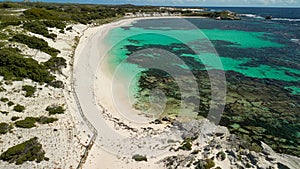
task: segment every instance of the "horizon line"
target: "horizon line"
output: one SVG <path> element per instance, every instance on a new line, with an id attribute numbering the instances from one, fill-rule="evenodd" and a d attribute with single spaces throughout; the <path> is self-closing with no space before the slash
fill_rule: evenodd
<path id="1" fill-rule="evenodd" d="M 32 1 L 28 3 L 48 3 L 67 4 L 79 4 L 86 5 L 84 4 L 95 5 L 129 5 L 140 6 L 144 6 L 163 7 L 196 7 L 200 8 L 215 7 L 230 7 L 253 8 L 300 8 L 300 6 L 276 6 L 252 5 L 246 6 L 248 5 L 225 5 L 221 6 L 217 5 L 187 5 L 161 4 L 142 4 L 124 3 L 105 3 L 85 2 L 81 2 L 83 3 L 76 1 L 78 2 L 59 2 L 59 0 L 54 2 L 40 1 L 36 0 L 38 1 Z M 24 3 L 23 0 L 14 0 L 10 1 L 4 0 L 0 0 L 0 2 L 19 2 Z"/>

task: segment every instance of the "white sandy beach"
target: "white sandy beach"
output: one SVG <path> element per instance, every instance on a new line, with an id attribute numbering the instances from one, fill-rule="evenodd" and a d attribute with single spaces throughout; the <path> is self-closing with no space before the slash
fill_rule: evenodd
<path id="1" fill-rule="evenodd" d="M 86 116 L 95 127 L 98 132 L 98 138 L 87 160 L 85 168 L 117 168 L 111 165 L 115 164 L 120 167 L 128 168 L 138 168 L 140 167 L 155 168 L 155 166 L 149 166 L 149 163 L 140 163 L 134 162 L 133 164 L 119 159 L 125 153 L 126 153 L 125 157 L 133 153 L 134 147 L 123 147 L 123 152 L 119 152 L 120 147 L 115 147 L 119 140 L 123 140 L 137 132 L 143 127 L 148 127 L 150 126 L 158 130 L 164 127 L 163 125 L 152 125 L 141 123 L 135 123 L 124 117 L 119 111 L 114 102 L 113 94 L 111 89 L 112 81 L 110 77 L 106 66 L 103 61 L 104 57 L 110 48 L 103 44 L 104 39 L 108 32 L 112 29 L 120 26 L 127 25 L 138 19 L 127 19 L 93 28 L 88 29 L 84 34 L 76 50 L 75 56 L 75 71 L 74 75 L 75 81 L 75 88 L 84 112 Z M 132 120 L 134 121 L 150 121 L 143 116 L 138 116 L 136 111 L 129 105 L 122 107 L 122 111 L 134 114 L 137 119 Z M 117 90 L 126 102 L 127 99 L 127 90 L 125 90 L 121 84 Z M 126 129 L 124 126 L 130 127 L 130 130 Z M 112 163 L 112 161 L 119 161 L 118 163 Z M 128 144 L 123 144 L 126 146 L 133 146 Z M 117 158 L 116 153 L 121 156 Z M 120 127 L 120 122 L 124 128 Z M 148 152 L 142 152 L 146 154 Z"/>

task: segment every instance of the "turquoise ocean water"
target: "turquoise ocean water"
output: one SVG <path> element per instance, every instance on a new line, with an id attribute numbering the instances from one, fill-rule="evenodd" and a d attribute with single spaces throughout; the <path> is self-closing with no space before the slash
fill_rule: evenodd
<path id="1" fill-rule="evenodd" d="M 253 31 L 233 28 L 225 30 L 223 28 L 219 29 L 216 27 L 212 29 L 193 27 L 194 23 L 201 24 L 215 24 L 216 21 L 205 19 L 192 19 L 192 21 L 179 19 L 159 19 L 157 20 L 141 20 L 129 26 L 113 29 L 106 38 L 106 42 L 113 47 L 110 53 L 109 61 L 111 66 L 115 68 L 121 63 L 126 69 L 128 76 L 133 76 L 130 72 L 142 71 L 144 68 L 133 63 L 127 62 L 126 59 L 131 53 L 137 51 L 129 51 L 135 47 L 139 47 L 172 46 L 173 44 L 184 44 L 193 50 L 196 50 L 199 54 L 188 52 L 181 52 L 180 57 L 188 56 L 193 58 L 197 61 L 201 62 L 205 61 L 205 66 L 207 70 L 212 68 L 238 72 L 250 77 L 272 79 L 289 82 L 295 82 L 299 84 L 300 71 L 297 66 L 290 66 L 289 63 L 293 58 L 288 58 L 285 65 L 280 65 L 268 62 L 268 58 L 282 60 L 283 55 L 298 57 L 293 64 L 298 64 L 299 56 L 299 48 L 294 48 L 297 44 L 287 39 L 279 39 L 283 37 L 278 37 L 278 32 L 273 33 L 269 31 L 264 31 L 253 29 Z M 300 93 L 300 86 L 286 86 L 286 89 L 290 89 L 291 93 L 296 94 Z M 218 58 L 222 63 L 222 67 L 209 59 L 212 58 Z M 188 27 L 178 24 L 178 27 L 172 23 L 179 23 L 186 22 L 192 26 Z M 177 45 L 173 46 L 172 51 L 180 50 Z M 215 51 L 205 49 L 205 45 L 209 45 L 209 48 L 215 49 Z M 252 22 L 251 26 L 257 25 L 263 27 L 258 23 Z M 276 51 L 281 52 L 289 52 L 287 53 L 271 54 Z M 274 24 L 280 29 L 285 29 L 278 26 Z M 238 56 L 231 57 L 236 53 Z M 163 25 L 156 23 L 164 23 L 164 27 Z M 280 58 L 275 58 L 280 54 Z M 228 24 L 226 21 L 224 24 Z"/>

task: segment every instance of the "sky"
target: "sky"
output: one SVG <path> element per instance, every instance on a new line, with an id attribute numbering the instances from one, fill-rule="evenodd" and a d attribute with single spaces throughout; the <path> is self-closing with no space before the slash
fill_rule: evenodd
<path id="1" fill-rule="evenodd" d="M 300 7 L 300 0 L 41 0 L 39 1 L 56 2 L 65 2 L 84 3 L 105 4 L 126 4 L 145 5 L 155 5 L 176 6 L 254 6 L 275 7 Z M 33 0 L 31 1 L 35 1 L 37 0 Z"/>

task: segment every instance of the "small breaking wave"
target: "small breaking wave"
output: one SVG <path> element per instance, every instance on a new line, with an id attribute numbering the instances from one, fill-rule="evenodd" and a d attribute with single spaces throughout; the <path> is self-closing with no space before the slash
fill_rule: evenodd
<path id="1" fill-rule="evenodd" d="M 277 21 L 285 21 L 296 22 L 300 22 L 300 18 L 273 18 L 270 20 Z M 239 14 L 239 16 L 252 18 L 261 19 L 265 19 L 265 17 L 253 14 Z"/>
<path id="2" fill-rule="evenodd" d="M 300 22 L 300 19 L 296 19 L 284 18 L 272 18 L 272 20 L 283 21 L 297 22 Z"/>
<path id="3" fill-rule="evenodd" d="M 239 14 L 239 16 L 247 17 L 251 18 L 264 19 L 266 18 L 263 17 L 258 15 L 250 14 Z"/>

